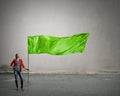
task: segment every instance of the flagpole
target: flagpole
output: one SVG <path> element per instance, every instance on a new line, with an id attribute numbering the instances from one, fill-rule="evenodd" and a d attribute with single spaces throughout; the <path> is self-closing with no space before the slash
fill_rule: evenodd
<path id="1" fill-rule="evenodd" d="M 27 38 L 27 51 L 28 63 L 28 70 L 29 68 L 28 73 L 28 87 L 29 85 L 29 69 L 30 71 L 29 66 L 29 58 L 28 47 L 28 36 Z"/>
<path id="2" fill-rule="evenodd" d="M 28 70 L 29 68 L 29 53 L 28 55 Z M 28 86 L 29 84 L 29 69 L 28 71 Z"/>
<path id="3" fill-rule="evenodd" d="M 28 45 L 28 35 L 27 38 L 27 53 L 28 65 L 28 83 L 27 81 L 28 85 L 27 83 L 28 87 L 28 95 L 29 93 L 29 83 L 30 85 L 29 76 L 29 70 L 30 72 L 29 65 L 29 58 Z"/>

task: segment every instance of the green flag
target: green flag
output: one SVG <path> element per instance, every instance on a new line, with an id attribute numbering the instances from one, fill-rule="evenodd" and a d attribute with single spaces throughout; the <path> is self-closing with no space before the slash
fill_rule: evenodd
<path id="1" fill-rule="evenodd" d="M 77 34 L 72 36 L 64 37 L 47 36 L 42 35 L 38 36 L 28 36 L 28 54 L 39 54 L 46 53 L 54 55 L 64 55 L 76 53 L 80 53 L 84 52 L 87 40 L 89 36 L 89 33 L 80 33 L 82 34 Z"/>

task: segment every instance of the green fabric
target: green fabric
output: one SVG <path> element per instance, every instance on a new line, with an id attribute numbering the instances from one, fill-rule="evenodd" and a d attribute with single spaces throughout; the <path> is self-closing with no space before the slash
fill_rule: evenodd
<path id="1" fill-rule="evenodd" d="M 63 37 L 47 36 L 42 35 L 38 36 L 28 36 L 28 54 L 39 54 L 46 53 L 54 55 L 64 55 L 76 53 L 80 53 L 84 52 L 86 43 L 89 36 L 89 33 L 80 33 L 82 34 L 78 34 L 71 36 L 67 37 Z"/>

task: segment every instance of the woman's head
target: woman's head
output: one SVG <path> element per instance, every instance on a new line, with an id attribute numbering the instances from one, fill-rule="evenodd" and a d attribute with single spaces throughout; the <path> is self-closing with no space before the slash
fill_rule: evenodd
<path id="1" fill-rule="evenodd" d="M 16 58 L 19 58 L 19 54 L 17 52 L 15 55 Z"/>

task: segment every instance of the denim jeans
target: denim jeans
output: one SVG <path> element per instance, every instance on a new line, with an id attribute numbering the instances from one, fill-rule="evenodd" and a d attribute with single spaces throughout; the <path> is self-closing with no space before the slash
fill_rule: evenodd
<path id="1" fill-rule="evenodd" d="M 17 89 L 18 87 L 18 75 L 20 78 L 21 84 L 21 88 L 23 88 L 23 79 L 21 71 L 18 71 L 14 70 L 15 82 Z"/>

